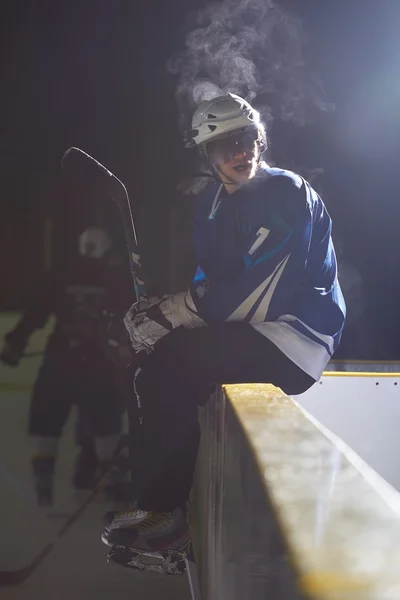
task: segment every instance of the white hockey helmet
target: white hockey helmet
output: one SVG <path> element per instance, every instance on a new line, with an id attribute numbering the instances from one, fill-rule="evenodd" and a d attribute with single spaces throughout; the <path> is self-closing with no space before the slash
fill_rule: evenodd
<path id="1" fill-rule="evenodd" d="M 110 234 L 105 230 L 96 226 L 89 226 L 83 231 L 79 237 L 79 255 L 91 258 L 102 258 L 112 246 L 112 242 Z"/>
<path id="2" fill-rule="evenodd" d="M 266 143 L 265 129 L 261 122 L 260 113 L 256 110 L 245 100 L 234 94 L 230 93 L 224 96 L 220 96 L 207 101 L 201 101 L 192 118 L 192 128 L 190 137 L 196 146 L 205 149 L 207 143 L 217 138 L 222 137 L 236 130 L 251 127 L 256 127 L 260 133 L 265 147 Z"/>

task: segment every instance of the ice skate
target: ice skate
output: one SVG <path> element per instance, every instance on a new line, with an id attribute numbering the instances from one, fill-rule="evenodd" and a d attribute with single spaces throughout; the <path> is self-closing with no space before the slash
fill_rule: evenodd
<path id="1" fill-rule="evenodd" d="M 146 511 L 142 511 L 132 507 L 131 509 L 123 511 L 110 511 L 106 513 L 103 520 L 104 529 L 100 539 L 107 545 L 112 546 L 110 539 L 111 534 L 114 534 L 116 530 L 124 529 L 128 530 L 144 520 L 149 513 Z"/>
<path id="2" fill-rule="evenodd" d="M 37 502 L 38 506 L 43 507 L 48 507 L 53 505 L 53 481 L 46 481 L 40 480 L 42 481 L 36 483 L 36 494 Z"/>
<path id="3" fill-rule="evenodd" d="M 188 554 L 190 545 L 190 539 L 186 512 L 178 508 L 173 511 L 161 513 L 149 512 L 144 518 L 128 527 L 121 527 L 113 529 L 108 536 L 108 545 L 113 546 L 108 556 L 108 561 L 128 567 L 137 569 L 177 575 L 185 572 L 185 559 Z"/>
<path id="4" fill-rule="evenodd" d="M 54 457 L 41 457 L 32 459 L 33 476 L 34 476 L 37 504 L 41 507 L 45 507 L 52 506 L 53 502 L 54 474 L 54 469 L 55 461 Z"/>
<path id="5" fill-rule="evenodd" d="M 180 548 L 171 550 L 167 549 L 156 552 L 149 552 L 137 551 L 127 548 L 114 548 L 107 554 L 107 563 L 114 564 L 133 569 L 167 575 L 183 575 L 186 571 L 186 558 L 190 549 L 190 542 L 188 539 Z"/>

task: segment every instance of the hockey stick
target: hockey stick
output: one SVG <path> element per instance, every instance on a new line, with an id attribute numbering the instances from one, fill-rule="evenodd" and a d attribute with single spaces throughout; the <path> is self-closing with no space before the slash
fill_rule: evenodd
<path id="1" fill-rule="evenodd" d="M 57 543 L 69 530 L 73 524 L 85 510 L 90 503 L 105 487 L 108 483 L 112 466 L 100 480 L 79 507 L 59 530 L 56 534 L 52 542 L 46 544 L 43 548 L 32 560 L 28 565 L 19 569 L 0 571 L 0 586 L 7 586 L 20 584 L 27 580 L 36 568 L 42 564 L 45 559 L 51 552 Z"/>
<path id="2" fill-rule="evenodd" d="M 79 148 L 72 147 L 65 152 L 61 162 L 63 168 L 70 170 L 83 177 L 95 188 L 102 188 L 117 205 L 121 213 L 128 251 L 131 272 L 134 284 L 137 302 L 146 298 L 146 290 L 141 275 L 141 267 L 136 232 L 128 194 L 124 184 L 100 163 Z M 73 524 L 84 511 L 92 500 L 102 491 L 109 481 L 110 469 L 103 477 L 89 494 L 83 503 L 58 531 L 52 542 L 48 543 L 33 559 L 30 563 L 21 569 L 4 571 L 0 571 L 0 586 L 13 585 L 23 583 L 52 551 L 57 543 L 69 530 Z"/>
<path id="3" fill-rule="evenodd" d="M 117 205 L 121 214 L 130 263 L 130 267 L 134 285 L 137 301 L 146 300 L 147 294 L 141 272 L 141 265 L 139 249 L 134 221 L 127 190 L 124 184 L 105 167 L 92 157 L 80 149 L 72 146 L 65 153 L 61 161 L 62 167 L 79 177 L 83 178 L 85 182 L 94 188 L 103 190 Z M 127 403 L 127 408 L 130 432 L 135 441 L 135 445 L 140 446 L 141 432 L 141 426 L 143 419 L 142 406 L 137 395 L 137 414 L 133 407 L 133 403 Z M 140 368 L 140 363 L 146 353 L 142 352 L 142 357 L 137 356 L 136 369 Z"/>
<path id="4" fill-rule="evenodd" d="M 124 184 L 104 166 L 92 157 L 77 147 L 72 147 L 67 150 L 62 158 L 61 163 L 64 169 L 69 170 L 82 177 L 95 188 L 103 189 L 106 193 L 117 205 L 121 213 L 126 241 L 127 245 L 131 272 L 134 284 L 137 301 L 145 299 L 147 294 L 141 274 L 141 265 L 138 245 L 134 221 L 127 190 Z"/>

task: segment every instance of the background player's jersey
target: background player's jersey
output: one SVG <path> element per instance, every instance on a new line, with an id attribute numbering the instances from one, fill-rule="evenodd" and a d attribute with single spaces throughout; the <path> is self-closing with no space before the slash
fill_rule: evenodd
<path id="1" fill-rule="evenodd" d="M 223 187 L 215 183 L 206 189 L 198 200 L 195 219 L 195 247 L 199 265 L 190 290 L 200 317 L 208 323 L 235 320 L 246 321 L 277 345 L 293 362 L 317 380 L 339 343 L 345 316 L 345 305 L 337 278 L 336 260 L 331 237 L 331 220 L 321 199 L 306 181 L 296 174 L 262 164 L 259 175 L 232 195 L 228 195 Z"/>
<path id="2" fill-rule="evenodd" d="M 86 352 L 103 351 L 99 346 L 99 326 L 103 316 L 103 311 L 109 311 L 118 316 L 122 316 L 134 299 L 134 288 L 128 271 L 121 265 L 109 265 L 100 260 L 81 258 L 61 270 L 55 269 L 47 272 L 37 286 L 26 310 L 14 330 L 6 336 L 7 342 L 17 344 L 24 343 L 35 330 L 43 327 L 52 314 L 55 318 L 55 326 L 50 341 L 49 349 L 60 348 L 74 348 Z"/>

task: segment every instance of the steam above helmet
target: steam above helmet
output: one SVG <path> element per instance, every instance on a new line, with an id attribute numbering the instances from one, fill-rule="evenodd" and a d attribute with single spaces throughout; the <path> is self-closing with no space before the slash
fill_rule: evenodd
<path id="1" fill-rule="evenodd" d="M 205 147 L 207 143 L 217 138 L 223 137 L 231 132 L 236 130 L 253 126 L 259 129 L 265 142 L 265 129 L 261 122 L 260 115 L 247 101 L 236 95 L 230 93 L 227 95 L 214 98 L 208 101 L 202 101 L 193 115 L 192 122 L 191 138 L 195 145 L 200 147 Z"/>

